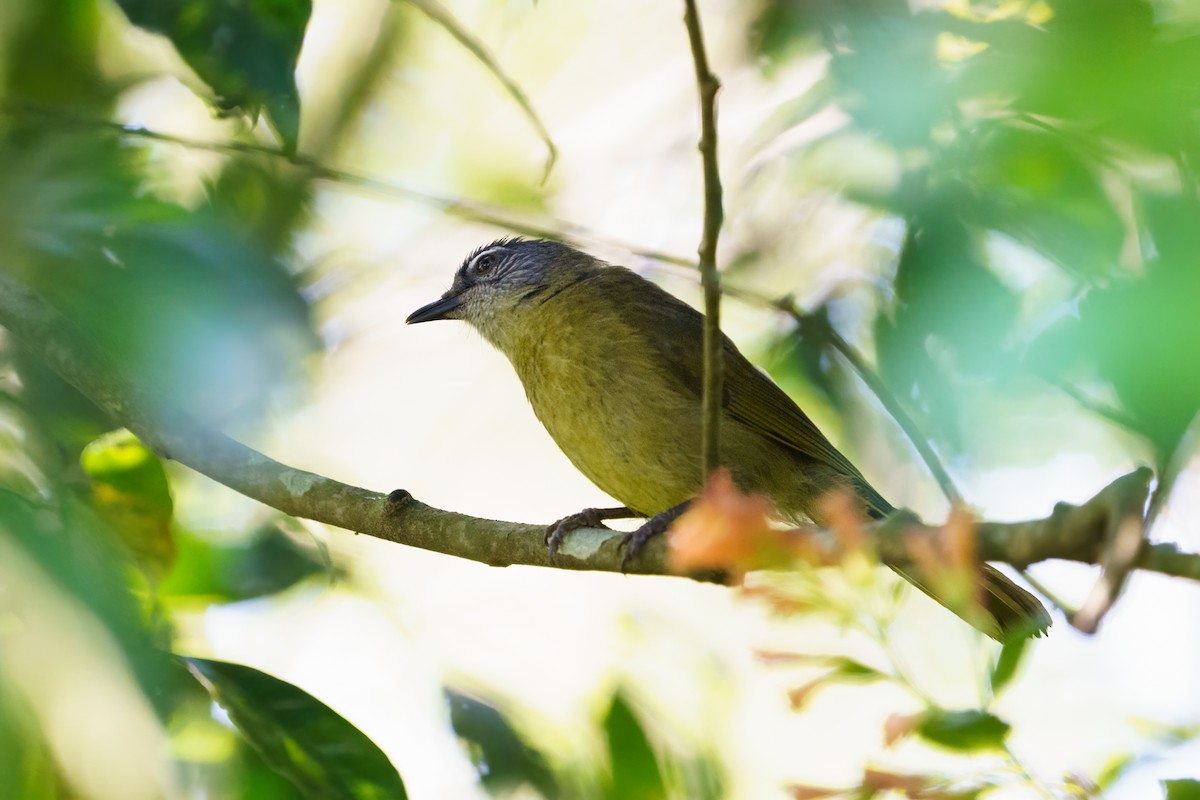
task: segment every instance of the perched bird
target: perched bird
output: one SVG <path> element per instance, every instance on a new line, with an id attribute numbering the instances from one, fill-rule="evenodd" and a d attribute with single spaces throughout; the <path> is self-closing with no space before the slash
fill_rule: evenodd
<path id="1" fill-rule="evenodd" d="M 460 266 L 447 293 L 409 316 L 408 323 L 457 318 L 468 322 L 509 359 L 522 382 L 534 412 L 569 459 L 602 490 L 626 505 L 620 509 L 588 509 L 565 518 L 547 529 L 551 555 L 567 531 L 621 517 L 646 517 L 650 520 L 630 536 L 627 553 L 632 556 L 650 536 L 663 531 L 703 486 L 701 449 L 702 317 L 698 311 L 626 268 L 610 265 L 561 243 L 508 237 L 476 249 Z M 740 489 L 769 495 L 783 520 L 822 522 L 818 500 L 829 491 L 852 488 L 873 518 L 882 518 L 895 510 L 779 387 L 753 366 L 726 337 L 723 342 L 725 371 L 720 457 Z M 971 620 L 994 638 L 1042 632 L 1051 621 L 1038 600 L 992 567 L 981 565 L 979 573 L 986 619 Z M 897 571 L 938 600 L 915 573 Z"/>

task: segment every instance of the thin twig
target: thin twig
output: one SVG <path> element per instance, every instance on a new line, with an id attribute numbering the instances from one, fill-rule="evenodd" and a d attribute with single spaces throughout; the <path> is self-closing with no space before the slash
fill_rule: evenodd
<path id="1" fill-rule="evenodd" d="M 1128 413 L 1116 407 L 1091 397 L 1066 380 L 1052 379 L 1050 384 L 1068 396 L 1084 409 L 1098 416 L 1112 424 L 1130 431 L 1137 431 L 1144 427 Z"/>
<path id="2" fill-rule="evenodd" d="M 0 113 L 46 119 L 62 125 L 110 132 L 116 136 L 160 142 L 200 151 L 230 154 L 253 154 L 275 159 L 306 169 L 314 179 L 371 191 L 387 196 L 416 201 L 435 208 L 450 216 L 490 225 L 523 235 L 622 250 L 640 258 L 695 270 L 697 266 L 694 260 L 666 252 L 642 248 L 610 238 L 585 226 L 550 217 L 539 222 L 510 215 L 507 210 L 487 203 L 445 196 L 326 165 L 317 159 L 302 153 L 292 153 L 270 145 L 244 141 L 213 141 L 171 134 L 91 116 L 77 114 L 61 109 L 9 98 L 0 98 Z"/>
<path id="3" fill-rule="evenodd" d="M 487 49 L 458 22 L 448 10 L 436 0 L 406 0 L 440 26 L 479 61 L 501 84 L 521 109 L 547 148 L 547 153 L 542 182 L 547 180 L 557 160 L 557 149 L 548 131 L 523 90 L 503 69 Z"/>
<path id="4" fill-rule="evenodd" d="M 727 290 L 729 294 L 757 303 L 766 304 L 791 317 L 802 330 L 821 324 L 819 336 L 846 360 L 897 423 L 918 453 L 948 500 L 954 505 L 961 505 L 964 501 L 953 480 L 914 419 L 908 413 L 899 399 L 887 386 L 877 371 L 870 366 L 858 350 L 827 323 L 817 321 L 816 317 L 802 310 L 789 295 L 773 300 L 755 293 L 733 288 Z"/>
<path id="5" fill-rule="evenodd" d="M 703 352 L 704 374 L 702 400 L 703 428 L 703 460 L 705 477 L 720 467 L 719 428 L 723 389 L 722 337 L 720 331 L 720 279 L 716 263 L 716 249 L 723 218 L 723 203 L 717 154 L 716 99 L 720 84 L 709 68 L 700 21 L 695 0 L 685 0 L 685 24 L 688 32 L 700 101 L 701 133 L 699 148 L 702 157 L 704 182 L 704 222 L 702 238 L 698 251 L 701 280 L 704 296 L 704 323 Z"/>
<path id="6" fill-rule="evenodd" d="M 948 472 L 917 424 L 907 412 L 897 397 L 887 387 L 879 373 L 870 367 L 860 353 L 834 329 L 829 334 L 831 346 L 842 355 L 867 385 L 887 411 L 901 428 L 924 462 L 945 496 L 952 505 L 963 505 L 963 498 Z"/>
<path id="7" fill-rule="evenodd" d="M 1068 621 L 1072 619 L 1077 610 L 1068 603 L 1055 592 L 1030 573 L 1029 569 L 1020 569 L 1019 573 L 1023 579 L 1041 595 L 1055 608 L 1061 612 Z"/>

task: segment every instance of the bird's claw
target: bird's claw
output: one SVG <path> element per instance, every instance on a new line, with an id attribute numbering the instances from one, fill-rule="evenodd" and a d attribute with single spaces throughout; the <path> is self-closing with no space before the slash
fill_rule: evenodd
<path id="1" fill-rule="evenodd" d="M 664 534 L 676 519 L 684 513 L 690 505 L 690 500 L 657 514 L 649 519 L 635 530 L 623 536 L 618 545 L 618 550 L 622 555 L 620 567 L 622 572 L 626 572 L 629 565 L 641 552 L 649 540 L 658 535 Z"/>
<path id="2" fill-rule="evenodd" d="M 624 535 L 617 545 L 618 552 L 622 554 L 620 566 L 622 573 L 626 572 L 629 565 L 641 552 L 649 540 L 655 536 L 664 533 L 671 523 L 667 521 L 664 525 L 657 517 L 651 519 L 635 530 Z"/>
<path id="3" fill-rule="evenodd" d="M 583 528 L 597 528 L 608 529 L 604 522 L 600 509 L 588 508 L 567 516 L 548 526 L 544 535 L 544 543 L 547 547 L 548 556 L 551 562 L 554 561 L 558 550 L 568 533 Z"/>

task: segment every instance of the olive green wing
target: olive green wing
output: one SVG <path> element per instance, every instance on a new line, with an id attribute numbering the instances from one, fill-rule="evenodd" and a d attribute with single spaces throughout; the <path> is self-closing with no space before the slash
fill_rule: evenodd
<path id="1" fill-rule="evenodd" d="M 866 480 L 861 473 L 820 431 L 815 424 L 779 386 L 755 367 L 726 338 L 724 351 L 725 377 L 730 390 L 725 400 L 726 413 L 748 427 L 802 455 L 833 467 L 850 478 L 856 490 L 874 516 L 883 517 L 895 509 Z"/>
<path id="2" fill-rule="evenodd" d="M 833 446 L 812 421 L 781 388 L 749 362 L 726 336 L 724 346 L 725 385 L 723 404 L 726 414 L 752 430 L 778 442 L 802 456 L 832 466 L 852 480 L 858 492 L 874 514 L 881 516 L 891 512 L 894 508 L 873 489 L 853 464 Z M 630 285 L 613 294 L 624 301 L 620 312 L 639 332 L 685 389 L 699 398 L 701 394 L 703 317 L 698 311 L 653 284 L 622 268 L 612 268 L 621 270 Z"/>

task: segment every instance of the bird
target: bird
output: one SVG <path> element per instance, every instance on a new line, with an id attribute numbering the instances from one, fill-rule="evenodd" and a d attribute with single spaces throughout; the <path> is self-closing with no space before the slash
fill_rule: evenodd
<path id="1" fill-rule="evenodd" d="M 626 538 L 626 558 L 633 557 L 647 539 L 666 530 L 703 488 L 701 392 L 703 316 L 696 309 L 629 269 L 607 263 L 566 244 L 552 240 L 505 237 L 477 248 L 462 261 L 447 292 L 407 317 L 408 324 L 447 319 L 464 320 L 507 357 L 524 387 L 531 409 L 570 461 L 601 490 L 625 505 L 617 508 L 589 508 L 561 519 L 546 530 L 551 557 L 565 535 L 577 527 L 598 527 L 607 519 L 639 517 L 648 521 Z M 841 488 L 853 491 L 870 517 L 881 520 L 896 511 L 779 386 L 753 364 L 723 335 L 724 378 L 720 427 L 720 460 L 740 490 L 767 495 L 783 521 L 822 523 L 821 498 Z M 997 640 L 1043 634 L 1051 620 L 1039 600 L 991 565 L 978 567 L 983 612 L 966 620 Z M 893 566 L 901 575 L 954 611 L 911 566 Z"/>

